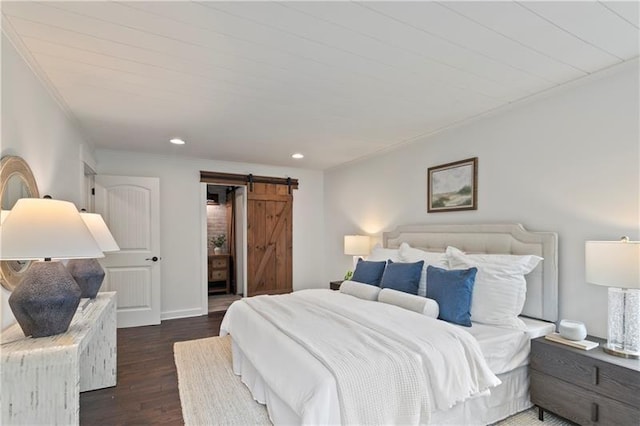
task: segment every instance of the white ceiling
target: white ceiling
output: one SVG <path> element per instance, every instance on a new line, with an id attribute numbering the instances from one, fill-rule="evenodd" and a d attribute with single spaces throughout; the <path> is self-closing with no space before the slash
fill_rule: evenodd
<path id="1" fill-rule="evenodd" d="M 639 55 L 639 2 L 217 2 L 2 2 L 3 27 L 37 72 L 77 120 L 96 147 L 227 160 L 326 169 L 423 136 L 466 119 L 633 58 Z M 167 142 L 173 135 L 185 138 L 188 144 L 178 148 Z M 290 155 L 298 150 L 307 156 L 302 160 L 291 160 Z"/>

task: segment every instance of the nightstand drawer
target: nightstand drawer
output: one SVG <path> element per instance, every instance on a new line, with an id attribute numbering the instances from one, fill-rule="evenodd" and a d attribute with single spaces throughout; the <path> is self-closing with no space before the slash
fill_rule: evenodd
<path id="1" fill-rule="evenodd" d="M 214 270 L 209 272 L 209 281 L 223 281 L 227 279 L 227 271 L 225 270 Z"/>
<path id="2" fill-rule="evenodd" d="M 586 389 L 636 407 L 640 406 L 640 377 L 636 372 L 621 366 L 590 357 L 586 352 L 583 356 L 578 350 L 569 350 L 561 345 L 548 343 L 544 344 L 534 340 L 531 344 L 536 346 L 531 355 L 531 368 L 539 372 L 548 374 L 569 383 L 574 384 Z M 592 351 L 600 351 L 603 349 L 597 348 Z"/>
<path id="3" fill-rule="evenodd" d="M 211 267 L 214 268 L 226 268 L 227 266 L 227 259 L 225 258 L 219 258 L 215 259 L 214 257 L 211 262 Z"/>
<path id="4" fill-rule="evenodd" d="M 531 401 L 535 404 L 582 425 L 622 425 L 636 426 L 640 417 L 640 410 L 590 391 L 551 376 L 532 370 L 530 380 Z"/>

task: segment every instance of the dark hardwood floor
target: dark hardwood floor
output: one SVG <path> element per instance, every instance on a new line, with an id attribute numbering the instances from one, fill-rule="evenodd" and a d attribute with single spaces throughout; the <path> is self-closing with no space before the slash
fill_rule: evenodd
<path id="1" fill-rule="evenodd" d="M 218 335 L 220 325 L 224 312 L 219 312 L 205 316 L 182 319 L 163 321 L 161 325 L 122 329 L 117 330 L 117 385 L 112 388 L 80 393 L 80 424 L 85 425 L 179 425 L 184 424 L 182 416 L 173 351 L 173 344 L 178 341 L 190 340 Z"/>

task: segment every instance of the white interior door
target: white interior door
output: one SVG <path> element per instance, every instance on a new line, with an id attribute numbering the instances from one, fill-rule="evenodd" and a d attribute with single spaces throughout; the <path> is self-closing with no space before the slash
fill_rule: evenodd
<path id="1" fill-rule="evenodd" d="M 118 327 L 129 327 L 160 324 L 160 295 L 161 291 L 160 256 L 159 178 L 97 175 L 95 179 L 95 208 L 103 217 L 120 248 L 119 252 L 108 254 L 100 261 L 106 273 L 101 291 L 117 291 L 117 317 Z"/>

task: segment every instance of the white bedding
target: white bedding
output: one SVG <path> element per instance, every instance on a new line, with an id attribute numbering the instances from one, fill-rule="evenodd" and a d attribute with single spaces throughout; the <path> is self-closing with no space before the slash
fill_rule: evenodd
<path id="1" fill-rule="evenodd" d="M 528 366 L 522 366 L 512 371 L 498 375 L 502 383 L 483 396 L 469 399 L 446 410 L 437 410 L 431 414 L 431 424 L 435 425 L 478 426 L 493 424 L 514 414 L 530 408 L 532 404 L 529 398 L 529 381 Z M 232 340 L 233 362 L 234 372 L 241 377 L 242 382 L 248 387 L 256 401 L 266 405 L 270 416 L 274 424 L 289 425 L 305 424 L 300 417 L 264 382 L 263 378 L 239 348 L 236 343 Z M 340 424 L 339 411 L 335 408 L 317 406 L 318 410 L 334 411 L 337 416 L 335 421 L 326 422 L 330 424 Z"/>
<path id="2" fill-rule="evenodd" d="M 318 289 L 301 291 L 285 296 L 271 296 L 280 299 L 299 299 L 328 308 L 333 307 L 341 316 L 361 325 L 370 324 L 381 336 L 401 342 L 409 349 L 415 352 L 422 363 L 427 378 L 428 393 L 431 397 L 430 410 L 444 410 L 458 402 L 479 394 L 500 383 L 487 364 L 477 343 L 468 333 L 449 324 L 390 305 L 362 300 L 341 293 Z M 294 418 L 304 424 L 341 424 L 340 406 L 335 378 L 323 364 L 327 361 L 318 359 L 300 345 L 300 336 L 293 338 L 282 332 L 282 323 L 274 325 L 257 312 L 245 301 L 237 301 L 229 308 L 221 326 L 221 335 L 230 333 L 237 348 L 246 359 L 249 365 L 257 370 L 246 376 L 255 377 L 257 372 L 263 387 L 269 388 L 262 397 L 271 393 L 277 394 L 282 415 L 277 414 L 268 404 L 270 414 L 275 423 L 287 422 Z M 243 374 L 243 382 L 247 380 L 241 369 L 243 365 L 234 356 L 234 371 Z M 261 396 L 256 394 L 254 384 L 246 383 L 260 402 Z M 323 322 L 311 324 L 316 331 L 324 327 Z M 343 349 L 349 350 L 349 339 L 343 341 Z M 421 422 L 427 422 L 423 412 Z"/>
<path id="3" fill-rule="evenodd" d="M 478 342 L 484 356 L 492 372 L 496 375 L 511 371 L 517 368 L 528 364 L 530 349 L 530 340 L 555 331 L 555 325 L 552 323 L 520 317 L 527 328 L 524 332 L 519 330 L 478 323 L 472 323 L 472 327 L 466 327 L 456 326 L 464 329 L 474 336 Z"/>
<path id="4" fill-rule="evenodd" d="M 430 413 L 428 389 L 425 374 L 419 354 L 395 339 L 386 336 L 375 329 L 351 319 L 352 306 L 333 303 L 305 292 L 292 295 L 262 296 L 244 299 L 248 306 L 305 349 L 325 366 L 334 377 L 341 404 L 341 417 L 344 424 L 416 424 Z"/>

